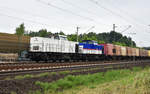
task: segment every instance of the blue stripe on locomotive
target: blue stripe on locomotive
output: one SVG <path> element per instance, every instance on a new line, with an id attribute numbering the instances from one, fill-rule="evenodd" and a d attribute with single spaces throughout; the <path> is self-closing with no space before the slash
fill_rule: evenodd
<path id="1" fill-rule="evenodd" d="M 96 50 L 102 50 L 103 48 L 103 46 L 102 45 L 98 45 L 85 43 L 79 43 L 79 46 L 83 46 L 83 49 L 87 49 Z"/>

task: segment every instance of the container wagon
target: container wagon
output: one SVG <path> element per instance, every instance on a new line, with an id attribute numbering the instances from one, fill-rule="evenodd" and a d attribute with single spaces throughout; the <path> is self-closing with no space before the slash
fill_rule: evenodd
<path id="1" fill-rule="evenodd" d="M 121 47 L 121 56 L 127 56 L 127 48 L 122 46 Z"/>
<path id="2" fill-rule="evenodd" d="M 128 57 L 132 56 L 132 48 L 130 47 L 125 48 L 127 49 L 127 55 Z"/>
<path id="3" fill-rule="evenodd" d="M 17 53 L 24 50 L 28 50 L 29 47 L 30 37 L 26 36 L 23 36 L 19 38 L 17 35 L 4 33 L 0 33 L 0 53 Z"/>
<path id="4" fill-rule="evenodd" d="M 117 45 L 114 45 L 114 55 L 117 56 L 121 56 L 121 46 Z"/>
<path id="5" fill-rule="evenodd" d="M 150 50 L 148 50 L 148 55 L 150 58 Z"/>
<path id="6" fill-rule="evenodd" d="M 16 53 L 17 54 L 11 53 L 0 53 L 0 61 L 16 61 L 18 58 L 18 54 Z"/>

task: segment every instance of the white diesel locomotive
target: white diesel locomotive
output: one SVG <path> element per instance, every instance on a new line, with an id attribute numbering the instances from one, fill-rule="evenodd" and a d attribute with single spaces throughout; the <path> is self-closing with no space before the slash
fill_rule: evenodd
<path id="1" fill-rule="evenodd" d="M 32 37 L 30 40 L 30 50 L 28 56 L 31 60 L 36 61 L 77 61 L 82 60 L 82 61 L 86 60 L 90 61 L 89 60 L 93 61 L 94 60 L 99 60 L 102 55 L 102 53 L 103 47 L 99 45 L 94 41 L 87 40 L 82 43 L 75 42 L 69 41 L 68 41 L 66 36 L 61 35 L 57 35 L 57 36 L 50 38 L 36 37 Z"/>

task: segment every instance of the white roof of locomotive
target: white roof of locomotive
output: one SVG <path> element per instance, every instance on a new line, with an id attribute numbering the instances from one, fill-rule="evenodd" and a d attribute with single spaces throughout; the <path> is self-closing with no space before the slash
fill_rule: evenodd
<path id="1" fill-rule="evenodd" d="M 33 37 L 30 39 L 37 39 L 35 38 L 40 39 L 49 39 L 60 40 L 64 40 L 68 41 L 67 36 L 63 35 L 59 35 L 57 36 L 53 37 L 55 36 L 49 37 Z M 56 37 L 57 37 L 57 38 L 56 39 Z"/>

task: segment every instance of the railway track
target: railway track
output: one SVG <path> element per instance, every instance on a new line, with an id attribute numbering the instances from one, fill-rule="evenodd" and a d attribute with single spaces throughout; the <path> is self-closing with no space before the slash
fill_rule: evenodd
<path id="1" fill-rule="evenodd" d="M 63 67 L 78 66 L 84 66 L 96 64 L 102 64 L 105 62 L 99 62 L 101 63 L 97 62 L 81 62 L 83 63 L 79 62 L 75 62 L 77 63 L 6 63 L 0 64 L 0 72 L 3 71 L 7 71 L 22 70 L 28 70 L 37 69 L 41 69 L 56 68 Z M 111 63 L 110 61 L 109 63 Z"/>
<path id="2" fill-rule="evenodd" d="M 34 73 L 51 72 L 62 71 L 67 70 L 71 70 L 88 69 L 97 68 L 102 70 L 123 68 L 129 68 L 135 66 L 143 66 L 150 65 L 150 61 L 131 61 L 129 62 L 125 62 L 115 63 L 111 62 L 107 63 L 93 62 L 88 63 L 86 62 L 78 63 L 80 62 L 76 63 L 59 63 L 53 64 L 55 63 L 47 64 L 48 63 L 41 64 L 43 63 L 39 64 L 36 63 L 32 64 L 29 63 L 27 64 L 22 65 L 24 64 L 18 65 L 20 64 L 12 65 L 0 65 L 0 76 L 15 75 L 21 74 Z"/>
<path id="3" fill-rule="evenodd" d="M 65 62 L 38 62 L 38 63 L 34 61 L 16 61 L 12 62 L 2 61 L 4 62 L 0 62 L 0 66 L 3 65 L 19 65 L 32 64 L 50 64 L 48 63 L 55 64 L 53 63 L 57 64 L 61 64 Z M 115 63 L 119 62 L 117 63 L 122 62 L 130 62 L 128 61 L 124 61 L 126 60 L 122 61 L 94 61 L 96 63 L 110 63 L 117 62 Z M 87 62 L 79 61 L 81 62 L 77 61 L 79 62 L 66 62 L 70 64 L 71 63 L 82 63 L 80 62 L 85 63 L 87 64 L 88 63 L 93 63 L 93 61 L 86 61 Z M 150 61 L 150 60 L 140 60 L 141 62 Z"/>

